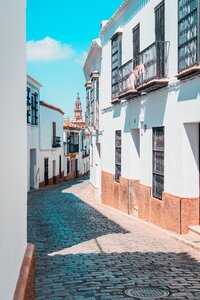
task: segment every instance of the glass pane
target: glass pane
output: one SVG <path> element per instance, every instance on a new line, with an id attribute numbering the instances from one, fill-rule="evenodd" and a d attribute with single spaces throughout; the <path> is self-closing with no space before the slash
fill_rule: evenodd
<path id="1" fill-rule="evenodd" d="M 156 127 L 158 128 L 153 128 L 153 149 L 156 150 L 164 150 L 164 127 Z"/>
<path id="2" fill-rule="evenodd" d="M 162 175 L 164 175 L 164 152 L 158 151 L 154 151 L 153 156 L 153 167 L 154 173 L 158 173 Z"/>
<path id="3" fill-rule="evenodd" d="M 153 196 L 157 198 L 162 199 L 162 193 L 164 190 L 164 176 L 159 175 L 155 174 L 153 176 Z"/>

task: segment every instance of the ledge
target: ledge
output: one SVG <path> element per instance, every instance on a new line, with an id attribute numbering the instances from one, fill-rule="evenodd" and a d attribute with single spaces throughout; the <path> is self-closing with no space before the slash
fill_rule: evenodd
<path id="1" fill-rule="evenodd" d="M 148 82 L 141 85 L 137 87 L 137 90 L 140 92 L 149 92 L 163 88 L 167 86 L 169 82 L 169 79 L 164 78 L 162 79 L 155 79 L 148 81 Z"/>
<path id="2" fill-rule="evenodd" d="M 176 77 L 180 80 L 188 79 L 189 78 L 200 75 L 200 65 L 196 65 L 194 66 L 189 68 L 177 74 Z"/>
<path id="3" fill-rule="evenodd" d="M 129 90 L 123 93 L 118 96 L 119 99 L 124 99 L 129 100 L 136 97 L 140 95 L 136 89 L 132 90 Z"/>
<path id="4" fill-rule="evenodd" d="M 112 100 L 111 103 L 112 104 L 117 104 L 121 102 L 122 101 L 118 98 L 116 98 Z"/>

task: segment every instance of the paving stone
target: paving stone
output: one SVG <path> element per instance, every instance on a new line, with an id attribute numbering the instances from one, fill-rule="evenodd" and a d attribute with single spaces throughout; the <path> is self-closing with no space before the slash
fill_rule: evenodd
<path id="1" fill-rule="evenodd" d="M 88 181 L 77 180 L 72 183 L 63 184 L 54 188 L 41 190 L 29 194 L 28 205 L 28 241 L 36 245 L 36 300 L 50 299 L 55 300 L 67 299 L 110 300 L 131 299 L 124 294 L 125 289 L 137 287 L 159 287 L 168 288 L 172 294 L 166 299 L 200 299 L 200 253 L 171 238 L 160 231 L 129 218 L 92 200 L 87 194 Z"/>

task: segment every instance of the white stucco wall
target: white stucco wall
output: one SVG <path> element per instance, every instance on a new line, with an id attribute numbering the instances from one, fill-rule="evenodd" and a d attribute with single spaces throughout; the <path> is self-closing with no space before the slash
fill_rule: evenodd
<path id="1" fill-rule="evenodd" d="M 40 107 L 39 103 L 40 99 L 40 86 L 37 85 L 32 78 L 28 78 L 27 83 L 27 87 L 29 88 L 31 93 L 35 93 L 35 91 L 38 95 L 38 125 L 32 125 L 28 123 L 27 124 L 27 189 L 29 192 L 31 183 L 30 176 L 30 172 L 32 172 L 31 167 L 30 161 L 31 159 L 31 150 L 35 149 L 36 153 L 36 163 L 34 169 L 34 179 L 32 180 L 32 184 L 34 180 L 34 183 L 32 187 L 33 187 L 37 189 L 39 186 L 39 136 L 40 116 Z"/>
<path id="2" fill-rule="evenodd" d="M 90 169 L 90 161 L 89 156 L 83 157 L 84 151 L 85 149 L 87 153 L 89 153 L 90 145 L 89 146 L 90 142 L 89 137 L 84 139 L 82 144 L 82 136 L 85 134 L 84 131 L 80 130 L 81 131 L 75 130 L 67 130 L 65 129 L 63 133 L 63 141 L 66 142 L 67 142 L 67 133 L 74 132 L 78 133 L 79 137 L 79 153 L 76 154 L 75 159 L 79 160 L 78 161 L 78 166 L 77 164 L 79 174 L 80 176 L 86 174 Z M 67 160 L 70 160 L 70 156 L 68 156 L 67 151 L 67 145 L 65 145 L 64 150 L 64 176 L 67 176 Z"/>
<path id="3" fill-rule="evenodd" d="M 1 40 L 0 55 L 0 77 L 1 91 L 0 102 L 1 106 L 0 113 L 0 126 L 2 130 L 0 132 L 1 148 L 0 153 L 1 178 L 0 185 L 1 192 L 0 203 L 0 299 L 9 300 L 13 298 L 14 293 L 19 274 L 26 246 L 26 229 L 27 207 L 27 185 L 27 153 L 26 146 L 27 142 L 26 137 L 26 70 L 25 61 L 26 57 L 25 38 L 25 0 L 14 1 L 10 0 L 1 0 L 0 9 L 0 36 Z"/>
<path id="4" fill-rule="evenodd" d="M 102 170 L 115 174 L 115 130 L 122 130 L 122 177 L 140 180 L 143 185 L 152 186 L 152 127 L 165 126 L 165 159 L 164 163 L 165 171 L 165 192 L 182 197 L 199 197 L 199 179 L 198 136 L 199 132 L 198 125 L 200 122 L 200 77 L 195 78 L 183 81 L 178 81 L 175 76 L 177 72 L 177 1 L 169 0 L 165 0 L 165 40 L 170 41 L 169 56 L 168 74 L 170 81 L 168 87 L 161 90 L 158 90 L 122 103 L 118 105 L 111 105 L 111 37 L 120 26 L 122 33 L 122 65 L 132 58 L 133 49 L 132 40 L 132 30 L 140 21 L 140 51 L 144 49 L 155 41 L 154 7 L 159 4 L 161 0 L 155 0 L 149 1 L 147 0 L 137 1 L 130 1 L 128 6 L 118 16 L 102 36 L 102 65 L 100 79 L 100 105 L 101 109 L 100 124 L 100 129 L 103 133 L 102 138 L 102 156 L 101 160 Z M 139 141 L 139 153 L 137 150 L 133 136 L 133 132 L 135 132 Z M 141 130 L 141 121 L 143 121 L 147 128 L 145 131 Z"/>
<path id="5" fill-rule="evenodd" d="M 54 110 L 41 105 L 40 108 L 40 149 L 43 150 L 48 150 L 52 149 L 53 135 L 52 126 L 52 122 L 56 122 L 56 136 L 60 137 L 61 139 L 61 144 L 63 144 L 63 116 L 61 113 Z"/>
<path id="6" fill-rule="evenodd" d="M 40 105 L 40 146 L 39 144 L 40 150 L 40 154 L 39 177 L 39 182 L 43 182 L 44 180 L 44 158 L 48 158 L 49 160 L 49 179 L 53 177 L 53 160 L 56 160 L 56 174 L 55 176 L 59 174 L 59 157 L 61 154 L 61 171 L 65 170 L 64 169 L 63 152 L 63 115 L 59 112 L 53 109 Z M 54 148 L 52 147 L 53 139 L 53 134 L 52 123 L 56 121 L 56 136 L 61 138 L 61 147 Z"/>

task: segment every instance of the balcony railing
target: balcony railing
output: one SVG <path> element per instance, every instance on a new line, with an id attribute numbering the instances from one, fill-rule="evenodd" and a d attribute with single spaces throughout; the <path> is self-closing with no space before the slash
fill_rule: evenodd
<path id="1" fill-rule="evenodd" d="M 119 90 L 118 95 L 119 93 L 119 98 L 124 98 L 128 99 L 130 97 L 137 96 L 138 94 L 135 85 L 136 83 L 132 75 L 133 71 L 133 61 L 132 59 L 123 65 L 119 67 L 119 81 L 118 86 Z"/>
<path id="2" fill-rule="evenodd" d="M 77 144 L 69 144 L 69 148 L 68 149 L 69 153 L 78 153 L 79 151 L 79 145 Z"/>
<path id="3" fill-rule="evenodd" d="M 119 91 L 119 97 L 120 99 L 124 98 L 129 99 L 138 96 L 140 91 L 144 90 L 149 91 L 160 88 L 168 84 L 167 76 L 168 72 L 168 60 L 169 46 L 169 42 L 163 41 L 157 41 L 152 44 L 144 50 L 139 54 L 139 59 L 135 60 L 130 60 L 123 65 L 119 67 L 119 81 L 118 85 Z M 143 85 L 149 83 L 148 87 Z"/>
<path id="4" fill-rule="evenodd" d="M 56 136 L 56 137 L 53 138 L 52 148 L 56 148 L 61 147 L 61 138 Z"/>
<path id="5" fill-rule="evenodd" d="M 157 79 L 162 79 L 167 78 L 168 72 L 168 62 L 169 46 L 169 42 L 167 41 L 156 41 L 140 53 L 139 57 L 140 65 L 141 71 L 140 69 L 141 74 L 138 78 L 136 85 L 138 87 L 152 80 Z"/>

